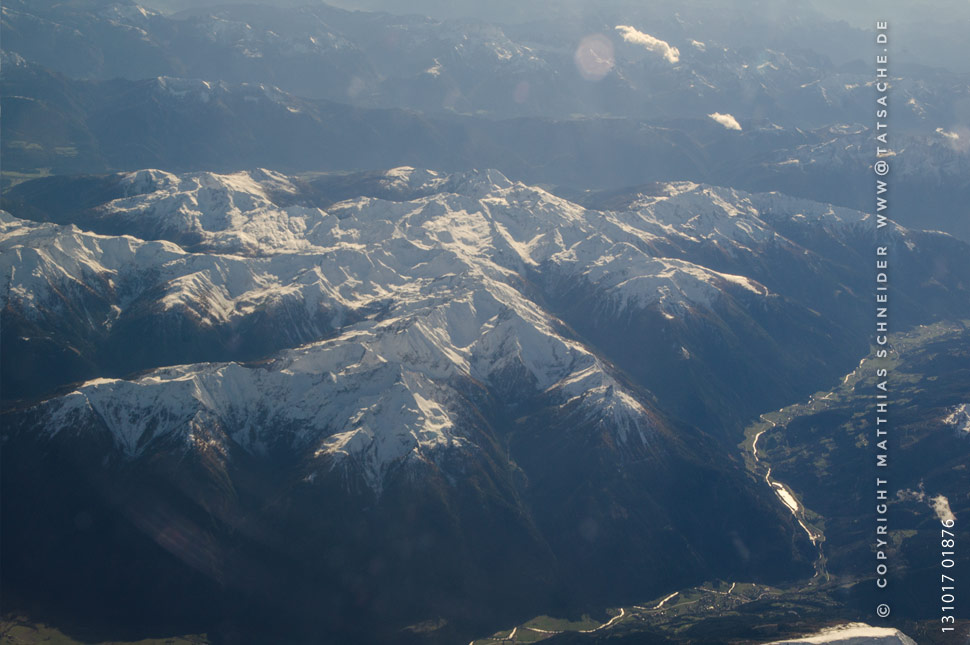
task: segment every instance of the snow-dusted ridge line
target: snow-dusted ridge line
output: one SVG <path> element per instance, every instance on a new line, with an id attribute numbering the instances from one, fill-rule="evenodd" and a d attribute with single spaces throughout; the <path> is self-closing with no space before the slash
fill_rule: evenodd
<path id="1" fill-rule="evenodd" d="M 339 245 L 382 237 L 403 238 L 426 249 L 433 248 L 452 251 L 464 260 L 480 264 L 483 258 L 509 271 L 549 263 L 589 266 L 620 250 L 615 263 L 628 262 L 630 253 L 644 255 L 636 249 L 613 249 L 619 244 L 642 245 L 661 237 L 678 236 L 700 242 L 723 238 L 735 244 L 756 244 L 774 236 L 750 205 L 743 214 L 726 202 L 717 189 L 691 184 L 678 185 L 670 198 L 621 213 L 590 211 L 538 189 L 509 181 L 497 171 L 470 172 L 447 176 L 411 168 L 399 168 L 386 172 L 386 188 L 428 195 L 407 201 L 389 202 L 375 198 L 359 198 L 333 205 L 328 211 L 300 206 L 281 208 L 274 206 L 268 192 L 292 193 L 297 189 L 285 177 L 269 171 L 223 175 L 200 173 L 179 178 L 156 171 L 132 173 L 125 181 L 138 186 L 134 196 L 116 200 L 102 207 L 102 218 L 130 222 L 160 237 L 197 239 L 200 249 L 245 255 L 327 251 Z M 742 276 L 726 276 L 679 262 L 684 278 L 715 285 L 717 291 L 723 279 L 759 293 L 765 291 Z M 649 288 L 657 297 L 637 297 L 648 305 L 664 292 Z M 709 299 L 702 289 L 691 290 L 705 305 Z M 727 198 L 744 201 L 733 191 L 726 191 Z"/>
<path id="2" fill-rule="evenodd" d="M 471 271 L 502 278 L 519 273 L 527 266 L 548 266 L 563 274 L 578 276 L 613 294 L 621 305 L 647 306 L 656 302 L 672 314 L 695 305 L 706 306 L 728 286 L 766 295 L 767 289 L 748 278 L 720 273 L 683 261 L 654 257 L 640 248 L 663 235 L 723 237 L 722 228 L 736 241 L 743 233 L 753 245 L 751 220 L 720 209 L 726 223 L 698 232 L 698 215 L 676 221 L 685 211 L 699 212 L 698 199 L 710 209 L 709 189 L 694 187 L 669 198 L 685 203 L 644 208 L 624 213 L 589 211 L 539 189 L 512 183 L 494 171 L 465 173 L 444 177 L 432 172 L 403 168 L 387 172 L 388 186 L 407 185 L 420 192 L 439 189 L 446 191 L 406 201 L 360 198 L 333 205 L 328 211 L 306 206 L 276 207 L 270 195 L 297 191 L 290 179 L 267 170 L 223 175 L 204 173 L 177 176 L 159 171 L 129 172 L 121 183 L 129 194 L 98 209 L 97 217 L 149 237 L 174 240 L 194 239 L 202 255 L 186 255 L 181 263 L 157 262 L 170 293 L 163 303 L 166 308 L 181 306 L 200 309 L 200 317 L 224 322 L 233 311 L 247 312 L 270 296 L 296 292 L 305 302 L 326 302 L 332 306 L 361 307 L 388 297 L 418 280 Z M 98 274 L 116 273 L 131 260 L 112 251 L 109 238 L 84 232 L 14 223 L 9 217 L 4 222 L 4 245 L 21 236 L 21 246 L 37 249 L 47 267 L 63 266 L 65 275 L 81 280 L 75 263 L 59 247 L 84 247 L 87 267 Z M 147 245 L 129 241 L 126 246 L 180 251 L 161 242 Z M 250 278 L 227 280 L 239 266 L 252 267 Z M 214 299 L 220 307 L 197 307 L 201 292 Z M 24 279 L 22 295 L 44 291 L 44 283 L 28 285 Z M 248 256 L 270 259 L 247 261 Z"/>

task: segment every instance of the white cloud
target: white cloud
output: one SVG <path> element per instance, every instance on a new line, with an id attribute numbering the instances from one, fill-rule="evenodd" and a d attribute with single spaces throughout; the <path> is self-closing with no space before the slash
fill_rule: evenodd
<path id="1" fill-rule="evenodd" d="M 672 64 L 679 62 L 679 50 L 664 41 L 639 31 L 632 26 L 622 25 L 615 26 L 615 28 L 626 42 L 641 45 L 650 51 L 660 53 L 666 60 Z"/>
<path id="2" fill-rule="evenodd" d="M 948 500 L 945 496 L 940 495 L 931 499 L 932 506 L 938 518 L 942 521 L 946 521 L 955 520 L 955 517 L 950 508 Z"/>
<path id="3" fill-rule="evenodd" d="M 936 132 L 944 138 L 944 142 L 952 149 L 961 154 L 965 154 L 970 152 L 970 128 L 960 125 L 947 130 L 941 127 L 936 129 Z"/>
<path id="4" fill-rule="evenodd" d="M 940 134 L 946 138 L 952 141 L 958 141 L 960 138 L 958 133 L 954 132 L 949 132 L 940 127 L 936 129 L 936 132 Z"/>
<path id="5" fill-rule="evenodd" d="M 692 39 L 690 42 L 693 47 L 701 51 L 706 51 L 706 44 L 702 42 L 695 40 Z"/>
<path id="6" fill-rule="evenodd" d="M 742 131 L 742 129 L 736 118 L 729 114 L 723 114 L 715 112 L 707 116 L 726 128 L 732 130 Z"/>

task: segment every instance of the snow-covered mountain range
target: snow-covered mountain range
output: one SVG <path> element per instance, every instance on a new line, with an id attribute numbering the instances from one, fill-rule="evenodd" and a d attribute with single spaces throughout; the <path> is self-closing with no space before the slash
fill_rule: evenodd
<path id="1" fill-rule="evenodd" d="M 394 569 L 370 569 L 368 588 L 383 590 L 354 609 L 393 625 L 430 611 L 450 612 L 448 585 L 478 585 L 470 597 L 489 597 L 484 615 L 457 609 L 458 620 L 487 624 L 549 605 L 541 589 L 567 589 L 567 598 L 610 598 L 669 589 L 722 571 L 778 579 L 805 574 L 812 549 L 782 506 L 730 456 L 742 420 L 838 378 L 867 351 L 869 282 L 856 268 L 870 256 L 874 223 L 867 214 L 773 193 L 754 194 L 690 182 L 674 182 L 572 201 L 489 170 L 451 174 L 402 166 L 384 172 L 300 177 L 269 171 L 174 174 L 157 170 L 34 182 L 36 199 L 20 214 L 0 213 L 5 454 L 21 454 L 5 475 L 36 490 L 28 508 L 46 508 L 40 518 L 8 509 L 9 518 L 42 529 L 57 515 L 77 513 L 70 490 L 92 490 L 100 516 L 125 518 L 143 531 L 132 547 L 145 562 L 174 567 L 190 578 L 198 572 L 244 594 L 265 594 L 253 584 L 267 548 L 336 580 L 398 550 L 420 516 L 427 534 Z M 966 245 L 945 234 L 917 232 L 893 224 L 886 237 L 894 252 L 896 321 L 968 315 Z M 207 546 L 201 555 L 179 542 L 140 509 L 153 506 Z M 496 605 L 495 591 L 512 571 L 534 571 L 534 585 Z M 349 597 L 347 584 L 299 587 L 318 600 Z M 429 575 L 446 591 L 414 595 L 400 580 Z M 296 543 L 280 539 L 280 527 L 309 537 Z M 315 552 L 318 542 L 343 551 L 345 558 Z M 728 527 L 712 538 L 707 521 Z M 618 563 L 612 550 L 636 554 Z M 213 611 L 203 602 L 184 611 Z"/>
<path id="2" fill-rule="evenodd" d="M 457 425 L 455 381 L 491 383 L 518 372 L 540 393 L 581 405 L 620 440 L 647 441 L 652 421 L 645 407 L 609 375 L 601 359 L 560 332 L 563 324 L 518 291 L 529 270 L 542 267 L 558 279 L 588 282 L 604 293 L 604 306 L 617 313 L 657 305 L 668 318 L 710 304 L 727 292 L 769 298 L 769 289 L 748 278 L 716 272 L 680 259 L 655 258 L 643 249 L 666 230 L 689 239 L 719 237 L 740 244 L 770 236 L 759 219 L 715 198 L 713 212 L 687 216 L 700 200 L 709 201 L 715 190 L 686 184 L 669 187 L 669 194 L 620 217 L 585 209 L 492 172 L 447 177 L 403 167 L 386 173 L 386 188 L 436 194 L 403 203 L 369 198 L 338 203 L 326 211 L 306 206 L 276 207 L 270 196 L 298 192 L 286 177 L 267 171 L 222 176 L 208 173 L 179 177 L 158 171 L 131 173 L 119 181 L 126 196 L 107 203 L 92 215 L 97 225 L 128 230 L 155 241 L 87 233 L 75 227 L 33 223 L 4 216 L 4 256 L 7 303 L 28 320 L 54 330 L 62 325 L 61 318 L 85 310 L 89 335 L 106 334 L 146 306 L 161 320 L 175 315 L 202 328 L 240 327 L 260 312 L 286 312 L 293 337 L 324 337 L 257 367 L 228 364 L 183 366 L 150 373 L 134 381 L 96 379 L 51 404 L 50 433 L 100 420 L 129 457 L 150 449 L 151 441 L 175 432 L 187 443 L 200 442 L 216 427 L 229 428 L 223 438 L 257 451 L 284 440 L 313 449 L 317 455 L 353 456 L 365 469 L 372 485 L 379 488 L 382 471 L 407 455 L 468 444 Z M 194 241 L 192 254 L 167 240 Z"/>
<path id="3" fill-rule="evenodd" d="M 645 407 L 610 375 L 611 368 L 586 347 L 543 300 L 579 289 L 597 294 L 587 316 L 604 323 L 653 313 L 681 325 L 712 316 L 731 324 L 778 306 L 806 314 L 787 284 L 751 263 L 768 249 L 795 258 L 812 253 L 778 231 L 790 227 L 843 240 L 864 235 L 873 226 L 867 215 L 774 194 L 750 194 L 685 182 L 661 185 L 650 195 L 633 195 L 623 210 L 591 210 L 490 171 L 448 175 L 402 167 L 384 173 L 375 186 L 388 197 L 359 197 L 319 208 L 301 199 L 302 181 L 267 170 L 221 175 L 206 172 L 181 176 L 150 169 L 118 176 L 115 197 L 64 225 L 37 223 L 3 215 L 5 309 L 36 330 L 77 330 L 65 347 L 84 355 L 84 344 L 112 346 L 113 351 L 139 352 L 130 345 L 155 336 L 163 344 L 176 334 L 168 326 L 222 336 L 228 358 L 250 333 L 270 334 L 267 347 L 290 350 L 258 367 L 235 364 L 183 365 L 128 381 L 97 379 L 47 406 L 58 411 L 48 429 L 53 434 L 85 413 L 103 420 L 127 455 L 139 454 L 155 438 L 177 431 L 193 440 L 190 419 L 209 418 L 229 428 L 227 437 L 257 452 L 281 439 L 276 427 L 290 428 L 287 441 L 330 455 L 367 454 L 373 486 L 390 463 L 422 447 L 461 447 L 464 439 L 455 427 L 455 381 L 495 386 L 509 372 L 521 373 L 537 394 L 553 395 L 562 403 L 579 398 L 625 441 L 629 430 L 645 442 L 652 422 Z M 388 379 L 364 406 L 361 385 Z M 913 250 L 915 234 L 896 228 L 904 249 Z M 158 366 L 181 357 L 161 352 L 153 357 Z M 135 237 L 92 233 L 84 229 L 130 232 Z M 692 351 L 683 345 L 676 350 L 688 361 Z M 40 341 L 27 335 L 19 339 L 28 346 Z"/>

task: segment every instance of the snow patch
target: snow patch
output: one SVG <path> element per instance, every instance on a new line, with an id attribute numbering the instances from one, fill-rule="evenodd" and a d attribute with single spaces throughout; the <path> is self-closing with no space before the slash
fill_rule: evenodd
<path id="1" fill-rule="evenodd" d="M 942 522 L 951 522 L 955 521 L 955 516 L 950 508 L 949 501 L 944 495 L 939 495 L 930 499 L 931 505 L 938 518 Z"/>
<path id="2" fill-rule="evenodd" d="M 944 424 L 948 425 L 961 432 L 970 434 L 970 404 L 962 404 L 954 406 L 942 420 Z"/>
<path id="3" fill-rule="evenodd" d="M 776 641 L 767 645 L 823 644 L 828 643 L 839 643 L 843 645 L 917 645 L 914 641 L 898 630 L 891 628 L 874 627 L 861 623 L 850 623 L 822 630 L 814 635 L 796 639 Z"/>

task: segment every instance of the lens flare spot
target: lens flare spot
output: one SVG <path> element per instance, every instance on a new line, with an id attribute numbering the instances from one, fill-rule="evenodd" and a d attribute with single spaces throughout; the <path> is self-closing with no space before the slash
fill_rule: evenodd
<path id="1" fill-rule="evenodd" d="M 593 34 L 582 38 L 574 54 L 574 60 L 578 71 L 585 80 L 598 81 L 605 77 L 612 69 L 615 63 L 614 48 L 612 42 L 602 34 Z"/>

